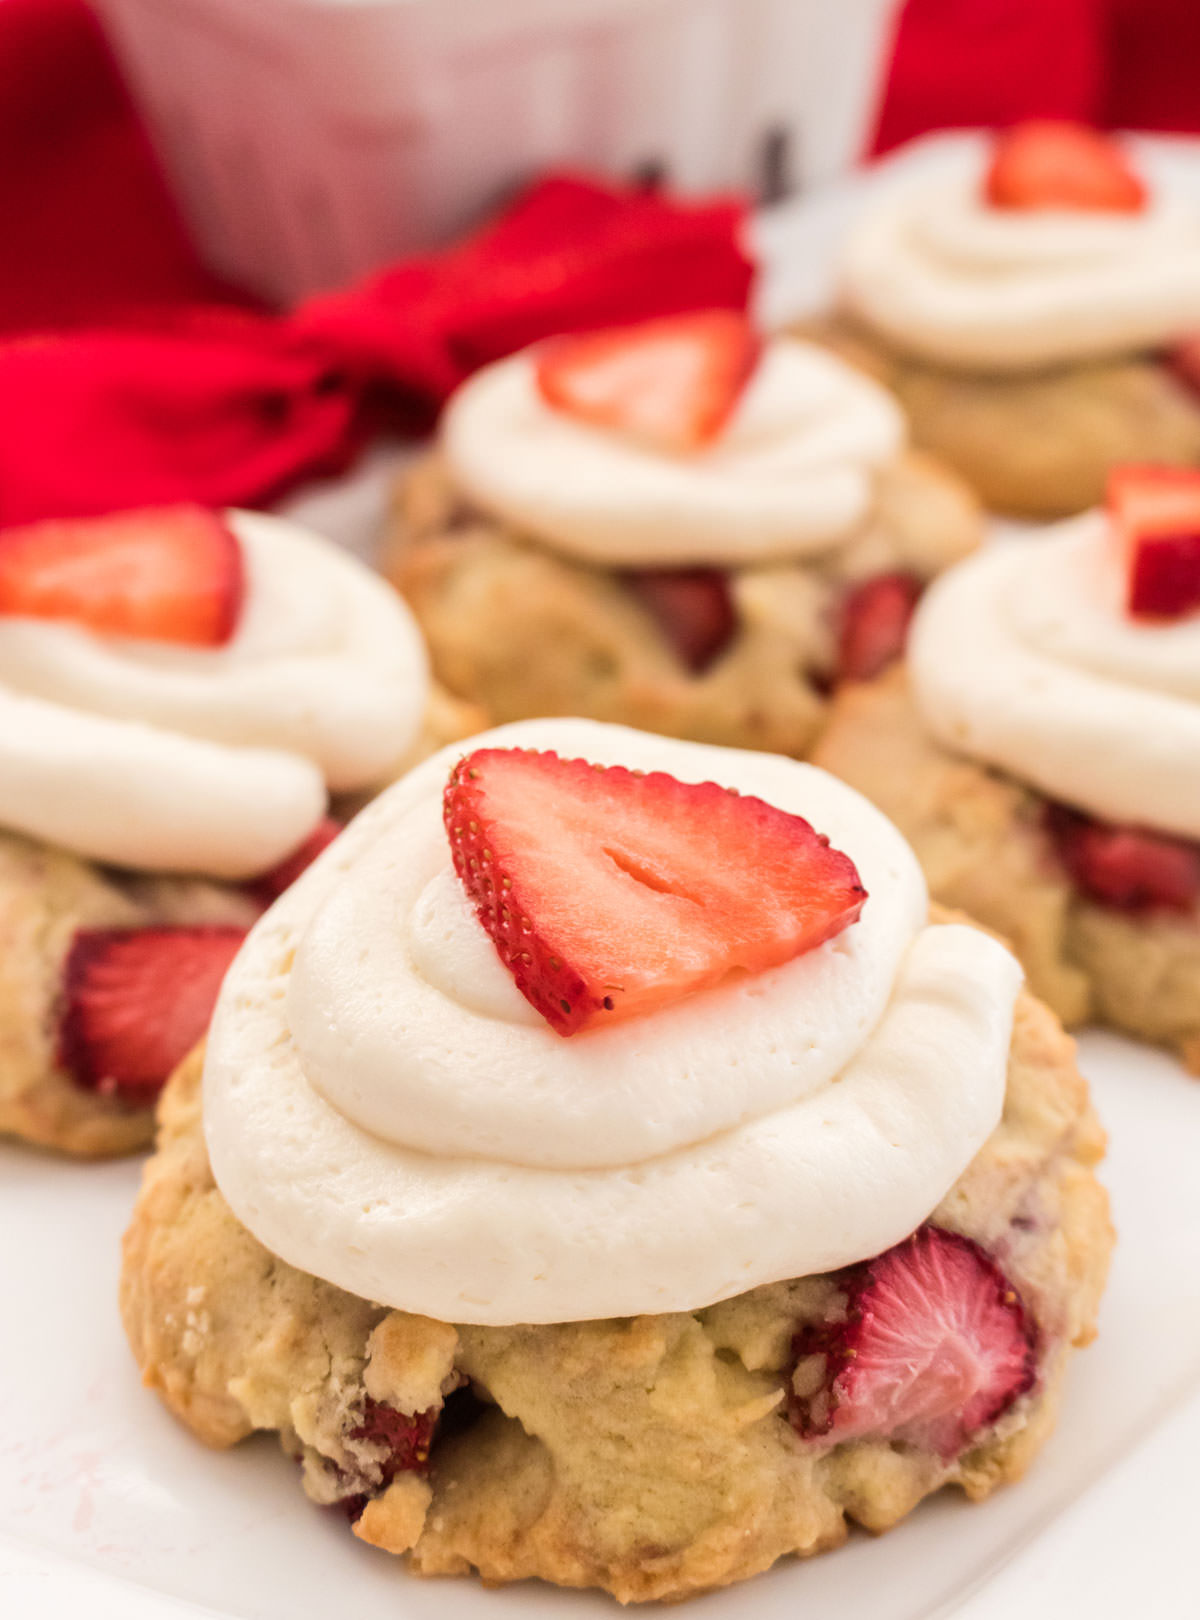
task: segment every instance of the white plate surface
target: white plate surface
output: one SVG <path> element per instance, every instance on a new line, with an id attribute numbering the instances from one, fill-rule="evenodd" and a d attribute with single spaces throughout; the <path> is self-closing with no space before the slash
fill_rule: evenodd
<path id="1" fill-rule="evenodd" d="M 606 1598 L 527 1585 L 487 1593 L 472 1581 L 422 1583 L 408 1578 L 396 1561 L 357 1544 L 339 1517 L 310 1507 L 274 1441 L 256 1440 L 228 1454 L 209 1453 L 188 1437 L 139 1386 L 114 1308 L 118 1247 L 140 1170 L 133 1162 L 89 1168 L 3 1145 L 0 1164 L 0 1614 L 13 1620 L 335 1620 L 502 1620 L 517 1614 L 561 1620 L 616 1611 Z M 1168 1059 L 1109 1036 L 1087 1035 L 1080 1054 L 1112 1139 L 1107 1172 L 1120 1239 L 1097 1344 L 1075 1361 L 1059 1430 L 1025 1481 L 976 1508 L 951 1495 L 927 1504 L 887 1538 L 852 1537 L 845 1549 L 807 1564 L 789 1562 L 746 1586 L 694 1601 L 688 1610 L 709 1620 L 1012 1620 L 1058 1620 L 1077 1611 L 1092 1620 L 1197 1620 L 1194 1538 L 1200 1495 L 1194 1460 L 1200 1448 L 1200 1088 Z M 828 284 L 831 247 L 867 187 L 912 164 L 942 161 L 954 141 L 927 141 L 869 182 L 854 182 L 763 222 L 758 235 L 769 266 L 761 306 L 771 320 L 819 303 Z M 367 553 L 386 490 L 386 460 L 377 456 L 361 476 L 291 503 L 319 526 Z M 1151 166 L 1167 166 L 1200 195 L 1200 153 L 1187 142 L 1146 145 Z"/>

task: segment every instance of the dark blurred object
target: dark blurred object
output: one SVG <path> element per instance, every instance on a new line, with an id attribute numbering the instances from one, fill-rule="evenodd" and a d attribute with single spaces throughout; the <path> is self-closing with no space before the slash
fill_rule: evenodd
<path id="1" fill-rule="evenodd" d="M 343 293 L 310 299 L 286 317 L 194 304 L 149 319 L 0 341 L 0 524 L 189 500 L 208 505 L 262 504 L 304 478 L 343 470 L 369 435 L 384 425 L 427 428 L 442 400 L 475 368 L 547 335 L 703 308 L 745 308 L 754 272 L 740 242 L 743 207 L 737 201 L 689 202 L 560 175 L 535 184 L 491 225 L 446 252 L 408 260 Z"/>
<path id="2" fill-rule="evenodd" d="M 907 0 L 899 24 L 893 64 L 872 148 L 879 154 L 929 130 L 1004 125 L 1029 117 L 1062 117 L 1112 127 L 1188 132 L 1200 130 L 1200 0 Z"/>

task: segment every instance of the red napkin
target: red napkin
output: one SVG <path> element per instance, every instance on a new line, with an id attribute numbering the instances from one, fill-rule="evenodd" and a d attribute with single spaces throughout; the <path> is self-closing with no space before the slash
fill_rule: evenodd
<path id="1" fill-rule="evenodd" d="M 380 422 L 427 426 L 441 401 L 475 367 L 545 335 L 708 305 L 745 307 L 753 270 L 737 239 L 744 209 L 734 200 L 691 206 L 566 175 L 539 183 L 490 227 L 451 251 L 404 263 L 341 294 L 312 300 L 286 316 L 267 315 L 239 301 L 201 268 L 176 215 L 96 22 L 81 0 L 0 0 L 0 210 L 8 249 L 0 258 L 0 358 L 0 524 L 188 498 L 213 504 L 265 502 L 303 478 L 342 469 Z"/>
<path id="2" fill-rule="evenodd" d="M 384 419 L 408 428 L 428 425 L 439 403 L 474 368 L 546 335 L 705 306 L 745 307 L 753 270 L 737 239 L 743 210 L 733 201 L 690 206 L 562 175 L 539 183 L 488 229 L 446 253 L 404 263 L 345 293 L 313 299 L 285 318 L 215 307 L 186 309 L 148 321 L 0 342 L 0 524 L 190 498 L 212 505 L 264 503 L 302 478 L 340 470 Z"/>

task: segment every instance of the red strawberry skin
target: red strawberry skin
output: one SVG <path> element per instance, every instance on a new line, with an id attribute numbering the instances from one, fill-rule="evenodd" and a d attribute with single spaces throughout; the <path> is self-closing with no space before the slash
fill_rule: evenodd
<path id="1" fill-rule="evenodd" d="M 1109 476 L 1107 499 L 1114 528 L 1128 558 L 1128 609 L 1133 616 L 1176 619 L 1200 609 L 1200 470 L 1153 465 L 1118 467 Z"/>
<path id="2" fill-rule="evenodd" d="M 244 930 L 222 926 L 80 931 L 75 935 L 63 969 L 63 1000 L 58 1032 L 58 1062 L 80 1086 L 136 1107 L 150 1106 L 170 1074 L 205 1034 L 223 978 L 245 936 Z"/>
<path id="3" fill-rule="evenodd" d="M 384 1486 L 402 1472 L 424 1473 L 428 1470 L 430 1449 L 438 1413 L 436 1408 L 409 1416 L 367 1395 L 364 1402 L 362 1421 L 350 1432 L 350 1439 L 386 1446 L 387 1454 L 382 1464 Z"/>
<path id="4" fill-rule="evenodd" d="M 1060 805 L 1047 805 L 1045 824 L 1059 856 L 1079 891 L 1102 904 L 1134 913 L 1157 910 L 1189 912 L 1200 902 L 1200 844 L 1139 828 L 1103 823 Z"/>
<path id="5" fill-rule="evenodd" d="M 249 892 L 265 909 L 280 897 L 335 839 L 343 829 L 340 823 L 329 817 L 324 817 L 314 830 L 292 854 L 269 871 L 247 885 Z"/>
<path id="6" fill-rule="evenodd" d="M 480 749 L 456 765 L 444 795 L 444 816 L 457 873 L 521 993 L 561 1036 L 657 1009 L 740 971 L 754 973 L 781 964 L 833 937 L 856 920 L 867 897 L 854 864 L 801 818 L 710 783 L 685 784 L 662 772 L 647 774 L 522 750 Z"/>
<path id="7" fill-rule="evenodd" d="M 353 1521 L 357 1519 L 372 1496 L 381 1493 L 402 1473 L 427 1474 L 430 1466 L 430 1451 L 440 1412 L 436 1407 L 410 1416 L 367 1395 L 364 1401 L 362 1421 L 349 1431 L 351 1441 L 364 1441 L 387 1449 L 379 1467 L 380 1481 L 369 1493 L 355 1492 L 341 1498 L 335 1505 Z"/>
<path id="8" fill-rule="evenodd" d="M 908 573 L 896 572 L 872 577 L 853 589 L 842 605 L 835 678 L 837 682 L 871 680 L 904 655 L 909 627 L 923 588 L 920 580 Z"/>
<path id="9" fill-rule="evenodd" d="M 791 1419 L 802 1436 L 836 1442 L 875 1437 L 929 1448 L 948 1461 L 980 1431 L 998 1421 L 1037 1381 L 1038 1332 L 1017 1293 L 989 1255 L 973 1240 L 928 1224 L 907 1240 L 846 1274 L 848 1305 L 845 1321 L 801 1329 L 794 1342 L 799 1393 L 793 1397 Z"/>
<path id="10" fill-rule="evenodd" d="M 536 375 L 539 391 L 549 405 L 582 421 L 623 434 L 660 451 L 682 453 L 699 449 L 716 437 L 727 422 L 760 359 L 762 341 L 746 316 L 731 310 L 716 309 L 652 320 L 635 325 L 553 340 L 540 353 Z"/>
<path id="11" fill-rule="evenodd" d="M 1118 143 L 1109 136 L 1086 126 L 1064 122 L 1035 120 L 1013 126 L 997 136 L 985 185 L 985 198 L 992 207 L 1019 210 L 1056 209 L 1111 212 L 1139 212 L 1147 206 L 1147 187 L 1132 169 Z"/>
<path id="12" fill-rule="evenodd" d="M 244 565 L 240 543 L 221 514 L 192 504 L 123 512 L 97 518 L 47 521 L 0 531 L 0 614 L 71 621 L 105 634 L 202 647 L 220 646 L 232 637 L 240 616 L 245 592 Z"/>
<path id="13" fill-rule="evenodd" d="M 637 570 L 624 575 L 627 584 L 652 615 L 682 663 L 694 674 L 703 673 L 730 643 L 736 630 L 737 621 L 726 573 L 715 569 L 683 569 L 679 570 Z"/>

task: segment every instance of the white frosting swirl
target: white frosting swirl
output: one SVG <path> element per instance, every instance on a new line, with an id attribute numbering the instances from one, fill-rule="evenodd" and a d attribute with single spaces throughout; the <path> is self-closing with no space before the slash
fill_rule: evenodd
<path id="1" fill-rule="evenodd" d="M 714 442 L 690 454 L 673 455 L 577 420 L 545 402 L 536 384 L 536 350 L 524 353 L 478 372 L 453 397 L 443 419 L 443 447 L 456 484 L 481 507 L 568 555 L 610 567 L 738 563 L 815 554 L 826 550 L 864 523 L 873 505 L 873 469 L 895 457 L 906 439 L 902 414 L 885 391 L 823 349 L 792 339 L 771 339 L 732 416 Z"/>
<path id="2" fill-rule="evenodd" d="M 741 977 L 646 1016 L 561 1039 L 523 1000 L 459 887 L 441 819 L 441 792 L 461 748 L 444 750 L 378 799 L 257 926 L 226 980 L 209 1039 L 205 1073 L 206 1130 L 216 1179 L 237 1216 L 277 1255 L 362 1297 L 447 1320 L 483 1323 L 561 1321 L 699 1307 L 764 1282 L 833 1268 L 883 1250 L 919 1225 L 970 1161 L 1000 1117 L 1018 967 L 1003 947 L 969 927 L 926 925 L 927 896 L 916 860 L 893 826 L 852 790 L 815 768 L 776 756 L 705 747 L 578 720 L 525 722 L 500 728 L 476 743 L 556 749 L 561 755 L 723 782 L 807 817 L 856 861 L 870 896 L 859 923 L 822 947 L 762 975 Z"/>
<path id="3" fill-rule="evenodd" d="M 1017 372 L 1061 362 L 1113 356 L 1166 344 L 1200 325 L 1200 210 L 1182 197 L 1156 196 L 1141 213 L 1019 210 L 990 207 L 984 199 L 981 158 L 975 152 L 962 172 L 945 173 L 898 187 L 867 210 L 850 236 L 841 273 L 845 305 L 899 348 L 948 367 Z"/>
<path id="4" fill-rule="evenodd" d="M 230 517 L 245 554 L 246 604 L 232 639 L 221 647 L 197 649 L 103 635 L 67 622 L 0 616 L 0 825 L 65 847 L 90 858 L 139 869 L 192 871 L 238 879 L 268 869 L 297 847 L 321 817 L 328 793 L 369 786 L 399 763 L 419 729 L 429 687 L 424 651 L 413 617 L 391 588 L 341 549 L 278 518 L 238 511 Z"/>
<path id="5" fill-rule="evenodd" d="M 930 731 L 945 745 L 1000 768 L 1055 799 L 1113 822 L 1133 824 L 1200 839 L 1200 614 L 1165 625 L 1131 619 L 1124 609 L 1126 585 L 1120 549 L 1103 514 L 1094 512 L 1060 525 L 1033 543 L 1012 541 L 969 560 L 935 583 L 921 605 L 909 636 L 908 657 L 914 695 Z"/>

